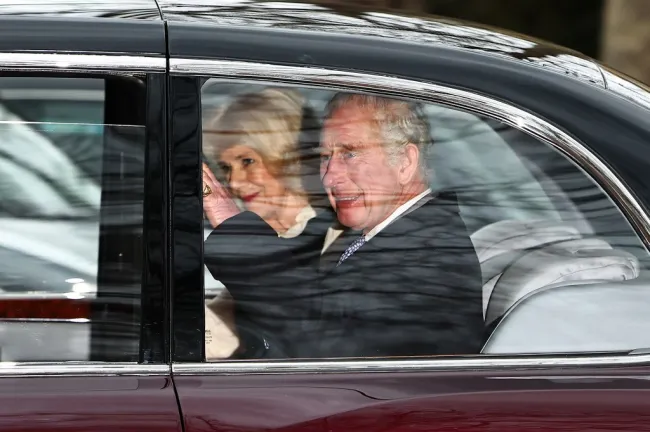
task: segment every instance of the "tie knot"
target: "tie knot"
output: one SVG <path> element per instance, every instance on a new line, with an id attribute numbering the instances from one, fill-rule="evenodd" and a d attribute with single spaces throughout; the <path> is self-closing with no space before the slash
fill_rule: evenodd
<path id="1" fill-rule="evenodd" d="M 338 262 L 337 267 L 344 261 L 347 259 L 366 243 L 365 235 L 362 236 L 353 241 L 343 253 L 340 258 Z"/>

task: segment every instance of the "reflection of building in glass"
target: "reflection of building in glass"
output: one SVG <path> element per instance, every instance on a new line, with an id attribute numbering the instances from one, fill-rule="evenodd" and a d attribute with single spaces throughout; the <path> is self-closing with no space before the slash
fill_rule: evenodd
<path id="1" fill-rule="evenodd" d="M 426 2 L 423 0 L 357 0 L 353 1 L 347 0 L 328 0 L 317 2 L 317 3 L 334 6 L 339 5 L 353 6 L 357 5 L 361 7 L 370 7 L 379 9 L 380 8 L 400 9 L 406 11 L 411 11 L 418 12 L 426 10 Z"/>
<path id="2" fill-rule="evenodd" d="M 575 53 L 569 52 L 558 53 L 556 47 L 548 46 L 522 36 L 501 32 L 488 28 L 419 17 L 414 15 L 389 13 L 387 9 L 393 9 L 394 0 L 368 1 L 362 3 L 339 0 L 319 0 L 309 3 L 293 3 L 270 1 L 240 0 L 221 5 L 195 3 L 188 6 L 168 6 L 166 14 L 169 18 L 185 19 L 189 16 L 195 19 L 217 24 L 245 27 L 258 26 L 310 31 L 379 37 L 397 41 L 433 46 L 479 51 L 490 55 L 517 60 L 565 74 L 596 85 L 604 85 L 597 65 Z M 414 5 L 422 3 L 418 0 L 408 0 Z"/>
<path id="3" fill-rule="evenodd" d="M 0 5 L 0 15 L 41 16 L 52 14 L 81 17 L 112 17 L 148 19 L 159 19 L 159 12 L 156 8 L 154 3 L 148 0 L 114 0 L 111 2 L 89 2 L 86 0 L 53 0 L 29 4 L 30 2 L 11 0 L 3 0 Z"/>

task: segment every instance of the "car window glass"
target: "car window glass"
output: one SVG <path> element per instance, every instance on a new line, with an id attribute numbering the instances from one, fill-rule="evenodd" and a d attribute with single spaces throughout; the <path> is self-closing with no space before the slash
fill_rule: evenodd
<path id="1" fill-rule="evenodd" d="M 135 361 L 138 353 L 140 270 L 137 258 L 140 248 L 144 159 L 144 125 L 138 120 L 114 122 L 114 113 L 106 111 L 106 101 L 121 91 L 121 79 L 34 77 L 2 76 L 0 80 L 0 361 Z M 135 105 L 144 106 L 143 98 L 134 95 L 130 98 Z"/>
<path id="2" fill-rule="evenodd" d="M 642 304 L 650 299 L 646 286 L 648 253 L 615 202 L 581 168 L 551 146 L 496 120 L 442 105 L 355 93 L 208 79 L 202 89 L 204 184 L 204 230 L 206 359 L 362 358 L 499 354 L 537 354 L 629 351 L 650 345 L 644 326 Z M 625 332 L 613 331 L 601 318 L 608 314 Z"/>

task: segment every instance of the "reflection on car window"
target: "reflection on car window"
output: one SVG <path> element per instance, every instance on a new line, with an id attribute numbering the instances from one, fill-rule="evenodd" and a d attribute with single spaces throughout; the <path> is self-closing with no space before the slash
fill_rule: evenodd
<path id="1" fill-rule="evenodd" d="M 645 282 L 648 255 L 642 243 L 612 199 L 574 163 L 550 146 L 495 120 L 439 105 L 353 93 L 222 81 L 208 79 L 203 88 L 203 197 L 205 231 L 206 353 L 207 360 L 234 359 L 423 357 L 443 355 L 526 354 L 627 351 L 650 344 L 639 320 L 650 293 Z M 629 330 L 622 334 L 603 324 L 602 315 L 611 316 Z"/>
<path id="2" fill-rule="evenodd" d="M 0 361 L 41 361 L 94 360 L 131 361 L 137 357 L 138 329 L 137 325 L 140 270 L 132 260 L 140 240 L 144 159 L 144 125 L 112 124 L 105 110 L 106 91 L 104 79 L 67 78 L 1 77 L 0 82 Z M 122 260 L 117 276 L 115 256 Z M 133 104 L 144 104 L 134 97 Z"/>

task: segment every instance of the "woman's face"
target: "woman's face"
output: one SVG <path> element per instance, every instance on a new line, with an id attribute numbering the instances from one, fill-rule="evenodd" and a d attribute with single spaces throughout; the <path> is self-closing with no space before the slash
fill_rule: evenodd
<path id="1" fill-rule="evenodd" d="M 228 184 L 229 189 L 234 196 L 242 200 L 246 208 L 263 218 L 270 216 L 279 211 L 286 195 L 287 191 L 281 179 L 275 177 L 270 173 L 258 152 L 245 145 L 236 145 L 227 149 L 220 154 L 219 165 Z"/>

